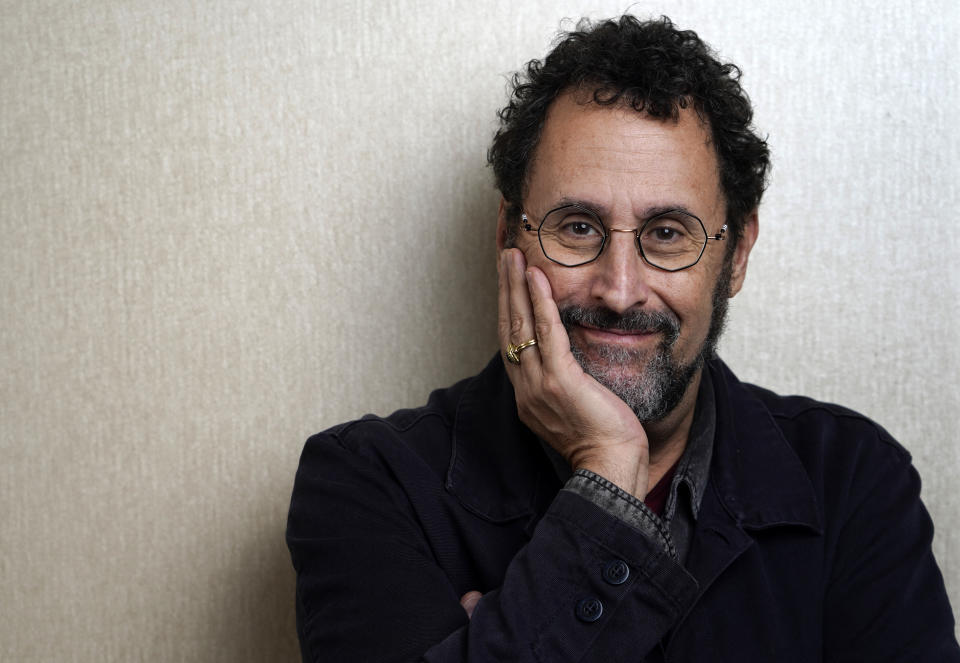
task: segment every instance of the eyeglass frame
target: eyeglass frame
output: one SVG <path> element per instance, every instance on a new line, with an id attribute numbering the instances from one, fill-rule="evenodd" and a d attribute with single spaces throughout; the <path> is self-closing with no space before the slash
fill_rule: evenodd
<path id="1" fill-rule="evenodd" d="M 561 266 L 569 268 L 580 267 L 594 262 L 601 256 L 611 232 L 633 233 L 638 251 L 644 262 L 656 269 L 671 273 L 688 269 L 696 265 L 701 259 L 710 240 L 719 241 L 724 240 L 728 227 L 727 223 L 722 225 L 719 232 L 713 235 L 708 233 L 701 219 L 693 214 L 681 209 L 672 209 L 660 212 L 644 220 L 637 229 L 607 227 L 600 215 L 593 210 L 576 203 L 569 203 L 549 210 L 542 218 L 536 229 L 530 224 L 530 220 L 525 212 L 521 212 L 522 229 L 529 232 L 537 231 L 539 244 L 544 255 L 547 259 Z M 650 222 L 667 215 L 678 213 L 695 219 L 701 227 L 705 240 L 695 261 L 683 267 L 670 269 L 654 264 L 646 257 L 639 235 Z M 553 213 L 567 208 L 571 208 L 582 211 L 596 219 L 599 223 L 604 232 L 602 242 L 596 256 L 586 261 L 572 265 L 565 264 L 551 257 L 543 245 L 543 239 L 540 231 L 546 219 Z"/>

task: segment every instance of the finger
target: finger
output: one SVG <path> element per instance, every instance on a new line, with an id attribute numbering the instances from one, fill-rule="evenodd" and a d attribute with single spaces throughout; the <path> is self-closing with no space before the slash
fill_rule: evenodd
<path id="1" fill-rule="evenodd" d="M 471 618 L 476 606 L 482 597 L 483 595 L 477 591 L 469 591 L 460 598 L 460 603 L 466 612 L 469 620 Z"/>
<path id="2" fill-rule="evenodd" d="M 508 280 L 506 262 L 507 264 L 507 251 L 502 251 L 498 260 L 498 335 L 501 349 L 505 350 L 510 342 L 509 337 L 510 317 Z"/>
<path id="3" fill-rule="evenodd" d="M 508 375 L 511 375 L 511 382 L 514 378 L 512 369 L 516 366 L 508 360 L 505 354 L 507 349 L 513 342 L 513 337 L 511 329 L 511 296 L 510 292 L 512 251 L 508 249 L 501 252 L 498 262 L 498 334 L 501 350 L 504 360 L 504 364 L 508 369 Z"/>
<path id="4" fill-rule="evenodd" d="M 561 321 L 557 305 L 552 296 L 552 289 L 546 276 L 538 267 L 529 267 L 526 271 L 526 282 L 534 319 L 540 357 L 544 370 L 555 370 L 562 367 L 570 357 L 570 343 L 568 334 Z"/>
<path id="5" fill-rule="evenodd" d="M 524 272 L 526 259 L 518 249 L 507 249 L 502 252 L 500 275 L 500 287 L 498 295 L 499 309 L 499 319 L 498 330 L 502 348 L 505 352 L 510 345 L 518 345 L 535 338 L 532 308 L 526 286 Z M 521 366 L 525 363 L 531 366 L 539 366 L 539 359 L 535 350 L 529 347 L 519 351 L 518 356 L 522 353 L 527 362 L 521 361 Z M 513 369 L 515 365 L 506 356 L 508 369 Z M 511 375 L 517 375 L 520 371 L 511 370 Z"/>
<path id="6" fill-rule="evenodd" d="M 506 359 L 505 353 L 508 347 L 515 342 L 512 330 L 511 284 L 511 273 L 512 251 L 508 249 L 501 252 L 500 259 L 498 263 L 498 333 L 501 350 L 505 360 L 504 364 L 511 370 L 515 365 Z"/>
<path id="7" fill-rule="evenodd" d="M 524 256 L 519 250 L 514 250 L 508 258 L 509 290 L 510 318 L 510 337 L 512 342 L 517 345 L 536 338 L 534 313 L 525 276 L 526 262 Z M 528 347 L 522 351 L 522 357 L 521 366 L 539 369 L 539 353 L 535 347 Z"/>

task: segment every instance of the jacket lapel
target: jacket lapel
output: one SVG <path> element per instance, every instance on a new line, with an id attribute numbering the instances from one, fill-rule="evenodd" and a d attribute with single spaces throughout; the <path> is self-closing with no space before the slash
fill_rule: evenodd
<path id="1" fill-rule="evenodd" d="M 717 426 L 711 471 L 687 562 L 687 568 L 698 581 L 702 596 L 721 572 L 754 543 L 749 531 L 778 527 L 802 527 L 819 534 L 822 530 L 821 519 L 812 484 L 799 458 L 784 437 L 769 411 L 759 398 L 736 378 L 724 363 L 716 359 L 709 364 L 717 401 Z"/>

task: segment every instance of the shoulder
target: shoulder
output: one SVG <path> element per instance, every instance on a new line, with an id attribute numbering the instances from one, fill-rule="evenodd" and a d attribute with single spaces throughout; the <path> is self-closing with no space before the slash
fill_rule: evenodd
<path id="1" fill-rule="evenodd" d="M 434 390 L 425 406 L 397 411 L 385 417 L 371 415 L 338 425 L 311 437 L 303 448 L 294 488 L 294 499 L 308 487 L 322 483 L 348 495 L 373 484 L 378 492 L 390 489 L 423 507 L 440 499 L 452 499 L 471 512 L 489 520 L 504 521 L 532 512 L 537 496 L 544 494 L 538 482 L 549 482 L 543 471 L 549 464 L 534 435 L 519 421 L 512 389 L 498 354 L 482 372 L 445 389 Z M 353 486 L 343 478 L 347 473 L 354 477 Z"/>
<path id="2" fill-rule="evenodd" d="M 750 384 L 743 384 L 744 388 L 762 403 L 778 426 L 793 446 L 839 446 L 851 452 L 863 446 L 875 447 L 876 451 L 908 464 L 911 459 L 909 452 L 882 426 L 871 418 L 844 406 L 798 395 L 779 395 L 770 390 Z"/>
<path id="3" fill-rule="evenodd" d="M 425 465 L 433 467 L 438 474 L 444 474 L 449 459 L 451 434 L 460 395 L 472 379 L 468 378 L 450 387 L 434 390 L 423 406 L 401 409 L 385 416 L 368 414 L 358 419 L 340 423 L 313 435 L 307 440 L 300 461 L 301 471 L 312 466 L 350 461 L 397 469 L 402 466 Z"/>
<path id="4" fill-rule="evenodd" d="M 883 426 L 863 414 L 838 404 L 821 401 L 803 395 L 780 395 L 769 389 L 740 381 L 722 360 L 716 359 L 709 363 L 721 409 L 726 408 L 733 419 L 738 420 L 753 433 L 758 430 L 769 432 L 769 426 L 773 426 L 782 438 L 801 456 L 819 455 L 824 461 L 829 456 L 854 456 L 868 451 L 908 465 L 911 460 L 910 454 Z"/>
<path id="5" fill-rule="evenodd" d="M 881 425 L 865 415 L 843 406 L 796 395 L 784 396 L 754 385 L 741 384 L 748 397 L 761 404 L 777 431 L 802 467 L 812 492 L 825 537 L 826 550 L 841 551 L 854 549 L 875 534 L 871 528 L 883 523 L 902 532 L 913 532 L 919 528 L 924 531 L 921 537 L 930 537 L 929 518 L 920 500 L 921 481 L 908 451 Z M 900 524 L 893 526 L 894 519 L 900 519 Z"/>
<path id="6" fill-rule="evenodd" d="M 457 393 L 462 383 L 435 391 L 424 406 L 399 410 L 387 416 L 369 415 L 333 426 L 310 437 L 304 445 L 293 486 L 287 524 L 287 538 L 297 566 L 313 556 L 301 543 L 332 536 L 352 537 L 371 532 L 396 541 L 414 542 L 422 548 L 420 505 L 438 504 L 444 500 L 444 486 L 450 460 L 450 434 Z"/>
<path id="7" fill-rule="evenodd" d="M 781 467 L 799 463 L 811 487 L 821 515 L 830 518 L 857 508 L 864 500 L 878 498 L 890 493 L 891 483 L 898 483 L 909 493 L 919 493 L 919 478 L 912 465 L 910 453 L 882 426 L 868 417 L 849 408 L 803 396 L 782 396 L 762 387 L 740 382 L 721 361 L 712 365 L 715 387 L 719 382 L 721 394 L 720 416 L 726 415 L 727 438 L 736 440 L 736 448 L 726 453 L 720 452 L 729 463 L 747 466 L 755 474 L 774 475 L 777 471 L 769 465 L 775 461 Z M 746 457 L 739 460 L 736 454 L 742 454 Z"/>

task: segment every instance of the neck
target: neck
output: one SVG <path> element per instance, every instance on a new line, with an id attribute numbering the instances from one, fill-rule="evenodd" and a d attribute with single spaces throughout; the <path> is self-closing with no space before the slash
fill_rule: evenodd
<path id="1" fill-rule="evenodd" d="M 679 404 L 665 417 L 659 421 L 643 423 L 647 434 L 649 449 L 649 487 L 652 488 L 681 457 L 686 447 L 693 419 L 700 384 L 703 374 L 703 367 L 701 367 L 690 382 Z"/>

